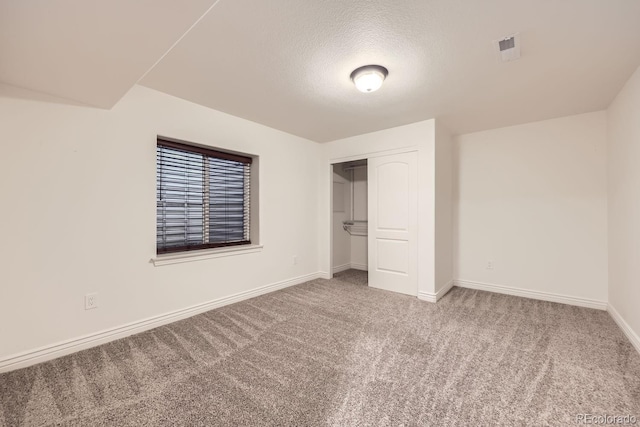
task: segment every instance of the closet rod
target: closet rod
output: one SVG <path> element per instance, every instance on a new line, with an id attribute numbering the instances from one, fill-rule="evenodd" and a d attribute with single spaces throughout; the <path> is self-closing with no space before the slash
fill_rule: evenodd
<path id="1" fill-rule="evenodd" d="M 368 166 L 366 165 L 361 165 L 359 166 L 355 166 L 345 167 L 344 166 L 343 171 L 348 171 L 356 169 L 365 168 Z"/>

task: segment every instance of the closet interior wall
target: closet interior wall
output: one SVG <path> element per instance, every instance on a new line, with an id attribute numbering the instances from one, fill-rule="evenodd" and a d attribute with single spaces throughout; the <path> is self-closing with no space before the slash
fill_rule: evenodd
<path id="1" fill-rule="evenodd" d="M 341 163 L 333 165 L 333 269 L 334 273 L 351 268 L 367 270 L 367 238 L 366 231 L 362 232 L 362 225 L 355 227 L 356 231 L 351 234 L 343 228 L 344 222 L 352 220 L 361 221 L 367 221 L 367 173 L 366 164 L 355 166 L 349 164 Z"/>

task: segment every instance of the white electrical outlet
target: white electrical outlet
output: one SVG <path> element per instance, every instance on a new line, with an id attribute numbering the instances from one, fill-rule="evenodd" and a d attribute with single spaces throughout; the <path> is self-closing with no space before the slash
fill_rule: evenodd
<path id="1" fill-rule="evenodd" d="M 298 263 L 298 257 L 299 256 L 295 255 L 293 257 L 293 265 L 297 265 Z"/>
<path id="2" fill-rule="evenodd" d="M 98 300 L 97 293 L 93 293 L 85 295 L 85 310 L 87 310 L 94 309 L 98 307 Z"/>
<path id="3" fill-rule="evenodd" d="M 488 263 L 487 264 L 486 268 L 490 270 L 493 270 L 494 268 L 494 262 L 490 260 L 486 262 Z"/>

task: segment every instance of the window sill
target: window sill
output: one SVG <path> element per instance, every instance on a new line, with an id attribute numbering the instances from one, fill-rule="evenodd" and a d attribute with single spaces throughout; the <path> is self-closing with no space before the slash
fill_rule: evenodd
<path id="1" fill-rule="evenodd" d="M 197 261 L 208 259 L 246 254 L 260 252 L 262 251 L 264 245 L 249 245 L 245 246 L 234 246 L 227 247 L 194 251 L 160 255 L 150 260 L 150 261 L 155 267 L 167 265 L 181 263 Z"/>

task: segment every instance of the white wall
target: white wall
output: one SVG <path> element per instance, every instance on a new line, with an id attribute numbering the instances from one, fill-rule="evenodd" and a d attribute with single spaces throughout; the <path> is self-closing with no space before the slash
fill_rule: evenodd
<path id="1" fill-rule="evenodd" d="M 613 307 L 635 334 L 634 344 L 640 350 L 640 288 L 640 67 L 633 75 L 608 109 L 608 191 L 609 203 L 608 207 L 609 245 L 609 304 Z"/>
<path id="2" fill-rule="evenodd" d="M 111 111 L 43 101 L 39 96 L 4 87 L 0 91 L 0 133 L 5 148 L 0 160 L 0 192 L 3 196 L 0 226 L 0 326 L 0 361 L 13 355 L 255 288 L 318 272 L 318 184 L 317 161 L 321 149 L 318 144 L 136 85 Z M 149 262 L 155 255 L 155 151 L 157 134 L 260 156 L 260 229 L 263 252 L 157 267 Z M 84 311 L 84 294 L 98 292 L 100 308 Z M 298 255 L 298 265 L 293 265 L 293 256 Z M 328 185 L 329 175 L 322 175 Z"/>
<path id="3" fill-rule="evenodd" d="M 343 229 L 343 221 L 349 220 L 351 216 L 352 204 L 350 173 L 343 171 L 342 165 L 334 165 L 333 170 L 333 268 L 334 272 L 341 271 L 350 268 L 351 260 L 351 237 L 348 232 Z"/>
<path id="4" fill-rule="evenodd" d="M 368 220 L 367 185 L 367 168 L 358 168 L 353 170 L 353 210 L 354 220 Z M 366 270 L 368 266 L 368 236 L 353 234 L 351 238 L 350 246 L 351 250 L 351 254 L 350 261 L 353 267 L 363 270 Z"/>
<path id="5" fill-rule="evenodd" d="M 435 133 L 435 241 L 435 290 L 446 292 L 446 287 L 451 285 L 454 277 L 453 266 L 453 148 L 453 141 L 449 130 L 436 120 Z"/>
<path id="6" fill-rule="evenodd" d="M 596 302 L 604 307 L 607 299 L 607 205 L 606 182 L 606 112 L 591 113 L 464 135 L 457 137 L 456 212 L 457 235 L 455 240 L 457 280 L 523 289 L 540 293 L 562 295 Z M 486 269 L 489 261 L 493 261 L 493 269 Z"/>
<path id="7" fill-rule="evenodd" d="M 361 159 L 392 152 L 411 149 L 418 151 L 418 184 L 419 188 L 418 203 L 419 228 L 418 235 L 418 291 L 431 294 L 435 293 L 434 262 L 434 254 L 435 194 L 434 190 L 435 176 L 435 120 L 425 121 L 326 143 L 321 145 L 322 155 L 318 163 L 319 177 L 319 201 L 321 215 L 319 219 L 318 237 L 319 241 L 319 262 L 321 270 L 327 273 L 330 271 L 331 233 L 330 219 L 332 214 L 329 207 L 331 174 L 330 163 Z"/>

